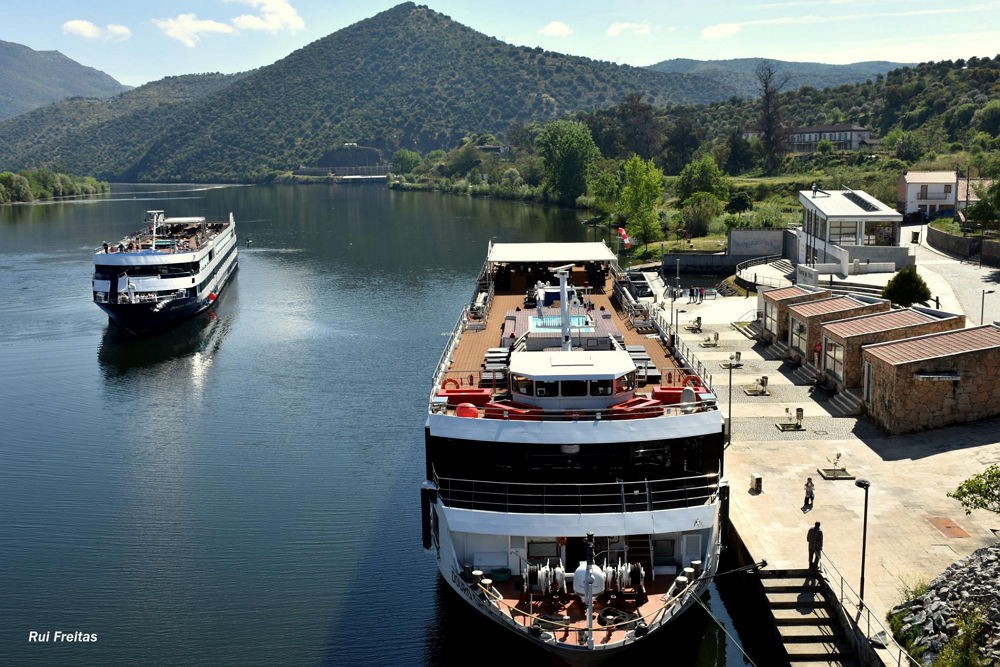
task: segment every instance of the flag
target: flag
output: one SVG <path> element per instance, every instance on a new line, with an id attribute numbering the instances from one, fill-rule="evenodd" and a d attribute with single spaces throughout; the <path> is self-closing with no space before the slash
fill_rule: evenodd
<path id="1" fill-rule="evenodd" d="M 618 236 L 623 239 L 627 238 L 627 234 L 624 228 L 619 227 L 618 230 Z"/>
<path id="2" fill-rule="evenodd" d="M 624 245 L 626 249 L 629 249 L 631 245 L 631 238 L 626 235 L 625 234 L 622 238 Z"/>

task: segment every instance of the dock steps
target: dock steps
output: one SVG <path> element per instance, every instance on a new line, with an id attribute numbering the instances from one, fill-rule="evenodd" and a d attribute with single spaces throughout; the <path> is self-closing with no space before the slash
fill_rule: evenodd
<path id="1" fill-rule="evenodd" d="M 806 569 L 762 570 L 760 575 L 768 605 L 788 657 L 789 664 L 795 667 L 804 667 L 810 665 L 826 665 L 832 667 L 855 667 L 859 664 L 844 636 L 841 628 L 832 615 L 821 582 Z"/>

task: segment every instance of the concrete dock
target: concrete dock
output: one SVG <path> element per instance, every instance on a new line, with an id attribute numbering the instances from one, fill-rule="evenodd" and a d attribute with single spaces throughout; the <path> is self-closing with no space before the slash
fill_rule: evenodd
<path id="1" fill-rule="evenodd" d="M 816 392 L 782 360 L 769 358 L 768 348 L 736 331 L 730 324 L 759 308 L 754 296 L 720 298 L 691 305 L 686 293 L 672 305 L 685 311 L 679 315 L 682 339 L 714 373 L 712 380 L 724 415 L 733 415 L 733 440 L 726 454 L 726 475 L 731 485 L 731 520 L 755 560 L 765 559 L 775 569 L 804 568 L 808 565 L 806 531 L 818 520 L 825 535 L 825 553 L 856 593 L 861 579 L 862 528 L 865 493 L 850 480 L 824 480 L 817 469 L 831 467 L 836 455 L 851 476 L 870 481 L 864 599 L 876 618 L 883 619 L 891 608 L 903 600 L 903 588 L 934 578 L 952 563 L 997 540 L 1000 517 L 982 510 L 967 516 L 958 502 L 945 496 L 967 478 L 1000 461 L 1000 419 L 899 436 L 887 436 L 864 417 L 834 417 L 828 393 Z M 935 254 L 918 268 L 945 310 L 962 313 L 962 303 L 978 302 L 979 293 L 955 294 L 950 285 L 974 283 L 974 275 L 956 281 L 956 272 L 974 268 Z M 797 408 L 804 409 L 803 431 L 781 432 L 775 423 L 786 421 L 786 408 L 793 416 Z M 742 390 L 765 374 L 771 396 L 750 397 Z M 813 509 L 803 510 L 804 484 L 809 476 L 816 485 Z M 732 371 L 732 392 L 729 384 L 730 372 L 719 365 L 739 350 L 744 365 Z M 682 327 L 700 315 L 702 333 L 689 333 Z M 750 491 L 751 474 L 761 475 L 763 493 Z M 716 332 L 719 336 L 718 347 L 699 347 Z M 982 272 L 984 287 L 995 286 L 988 269 Z M 971 314 L 970 325 L 979 321 L 979 312 Z"/>

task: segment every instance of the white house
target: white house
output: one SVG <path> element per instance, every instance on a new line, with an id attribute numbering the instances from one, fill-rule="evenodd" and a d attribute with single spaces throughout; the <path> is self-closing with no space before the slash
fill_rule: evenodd
<path id="1" fill-rule="evenodd" d="M 810 191 L 799 191 L 799 200 L 803 208 L 803 225 L 795 232 L 798 238 L 798 264 L 825 273 L 850 274 L 879 271 L 894 271 L 911 262 L 907 248 L 898 246 L 902 214 L 863 191 L 847 190 L 824 191 L 815 187 Z"/>
<path id="2" fill-rule="evenodd" d="M 956 194 L 958 190 L 958 179 L 956 171 L 909 171 L 900 176 L 897 185 L 897 208 L 904 214 L 922 212 L 934 218 L 943 211 L 954 211 L 956 207 Z"/>

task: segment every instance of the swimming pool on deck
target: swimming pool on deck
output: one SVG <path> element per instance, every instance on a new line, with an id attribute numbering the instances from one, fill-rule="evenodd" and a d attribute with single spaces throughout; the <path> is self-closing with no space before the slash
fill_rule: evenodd
<path id="1" fill-rule="evenodd" d="M 560 316 L 556 315 L 539 317 L 531 315 L 529 323 L 529 331 L 536 333 L 559 333 L 562 329 L 562 321 Z M 593 332 L 594 328 L 586 315 L 570 315 L 570 324 L 572 329 L 577 332 Z"/>

